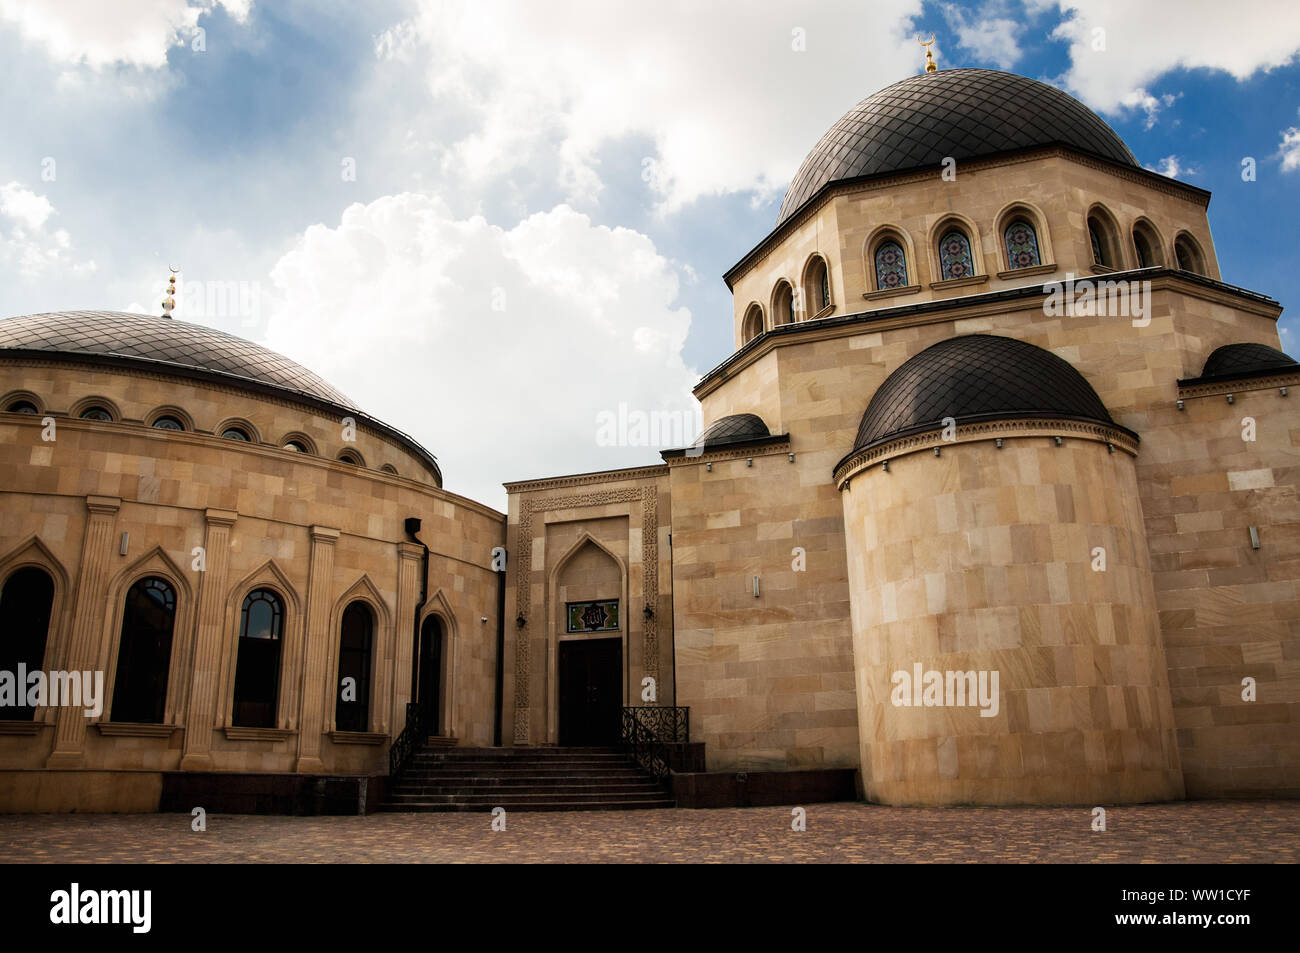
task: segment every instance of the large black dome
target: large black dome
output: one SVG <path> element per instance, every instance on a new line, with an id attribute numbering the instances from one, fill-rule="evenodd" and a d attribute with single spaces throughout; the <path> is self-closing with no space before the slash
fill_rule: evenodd
<path id="1" fill-rule="evenodd" d="M 1297 362 L 1284 352 L 1264 344 L 1243 342 L 1222 346 L 1213 351 L 1207 359 L 1202 372 L 1202 378 L 1245 376 L 1291 370 L 1297 367 Z"/>
<path id="2" fill-rule="evenodd" d="M 58 352 L 153 363 L 161 369 L 201 371 L 237 380 L 248 380 L 348 408 L 354 407 L 352 401 L 315 373 L 280 354 L 262 346 L 216 329 L 158 316 L 106 311 L 69 311 L 27 315 L 0 320 L 0 350 Z"/>
<path id="3" fill-rule="evenodd" d="M 1059 145 L 1127 165 L 1140 165 L 1118 135 L 1097 115 L 1063 91 L 1038 81 L 1010 73 L 985 69 L 950 69 L 906 78 L 867 97 L 837 121 L 808 154 L 793 179 L 782 204 L 778 220 L 779 225 L 830 182 L 939 165 L 945 157 L 963 160 L 1033 147 Z"/>
<path id="4" fill-rule="evenodd" d="M 1024 416 L 1082 419 L 1113 425 L 1106 408 L 1089 383 L 1071 364 L 1053 353 L 1026 342 L 999 336 L 979 334 L 952 338 L 936 344 L 910 358 L 888 376 L 871 399 L 859 427 L 853 451 L 909 434 L 939 429 L 947 416 L 960 423 Z"/>

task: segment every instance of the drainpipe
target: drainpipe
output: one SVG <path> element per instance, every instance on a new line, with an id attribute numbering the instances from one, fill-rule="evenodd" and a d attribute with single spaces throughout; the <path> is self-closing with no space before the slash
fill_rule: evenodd
<path id="1" fill-rule="evenodd" d="M 494 747 L 502 746 L 502 726 L 504 647 L 505 622 L 504 617 L 507 572 L 498 572 L 496 655 L 494 726 Z"/>
<path id="2" fill-rule="evenodd" d="M 671 664 L 673 676 L 673 687 L 672 706 L 677 708 L 677 688 L 678 676 L 676 664 L 675 619 L 675 607 L 674 603 L 675 587 L 675 579 L 673 573 L 673 557 L 672 534 L 670 529 L 668 540 L 670 555 L 670 591 L 669 595 L 670 605 L 670 623 L 672 627 L 671 654 Z"/>
<path id="3" fill-rule="evenodd" d="M 427 601 L 427 595 L 429 556 L 429 549 L 417 535 L 421 529 L 421 519 L 409 516 L 404 523 L 405 530 L 411 541 L 419 543 L 423 549 L 420 591 L 421 595 L 414 612 L 414 642 L 411 697 L 413 701 L 418 703 L 418 676 L 420 665 L 420 622 L 422 611 Z"/>

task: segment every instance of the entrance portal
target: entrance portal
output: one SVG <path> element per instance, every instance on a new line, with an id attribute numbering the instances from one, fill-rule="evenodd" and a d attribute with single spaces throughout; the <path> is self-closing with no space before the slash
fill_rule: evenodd
<path id="1" fill-rule="evenodd" d="M 602 746 L 618 744 L 622 703 L 622 643 L 620 638 L 602 638 L 561 641 L 558 646 L 559 745 L 564 746 Z"/>

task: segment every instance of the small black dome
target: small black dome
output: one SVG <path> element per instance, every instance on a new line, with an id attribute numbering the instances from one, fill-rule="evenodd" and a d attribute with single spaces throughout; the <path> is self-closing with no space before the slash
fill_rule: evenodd
<path id="1" fill-rule="evenodd" d="M 1038 416 L 1083 419 L 1109 424 L 1114 423 L 1093 388 L 1072 365 L 1051 352 L 1019 340 L 994 335 L 968 335 L 942 341 L 913 356 L 890 374 L 872 397 L 858 430 L 854 451 L 904 435 L 941 428 L 944 417 L 952 417 L 960 423 L 1019 416 Z"/>
<path id="2" fill-rule="evenodd" d="M 1090 109 L 1056 87 L 1018 75 L 989 69 L 952 69 L 908 77 L 865 98 L 833 125 L 803 161 L 786 194 L 778 218 L 778 226 L 829 182 L 939 165 L 945 157 L 963 160 L 1033 147 L 1060 145 L 1129 166 L 1140 165 L 1118 135 Z"/>
<path id="3" fill-rule="evenodd" d="M 1202 372 L 1202 378 L 1261 373 L 1296 367 L 1297 362 L 1284 352 L 1263 344 L 1253 343 L 1236 343 L 1219 347 L 1208 356 Z"/>
<path id="4" fill-rule="evenodd" d="M 722 417 L 704 429 L 694 443 L 695 447 L 708 449 L 734 443 L 746 442 L 771 436 L 769 429 L 762 419 L 755 414 L 745 413 Z"/>

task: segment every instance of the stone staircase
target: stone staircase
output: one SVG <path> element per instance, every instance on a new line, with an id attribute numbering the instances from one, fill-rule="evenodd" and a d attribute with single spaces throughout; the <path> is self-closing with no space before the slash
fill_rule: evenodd
<path id="1" fill-rule="evenodd" d="M 430 743 L 421 748 L 379 808 L 385 811 L 447 812 L 456 811 L 489 811 L 496 806 L 512 811 L 608 810 L 674 807 L 674 802 L 663 786 L 642 770 L 618 747 L 462 748 Z"/>

